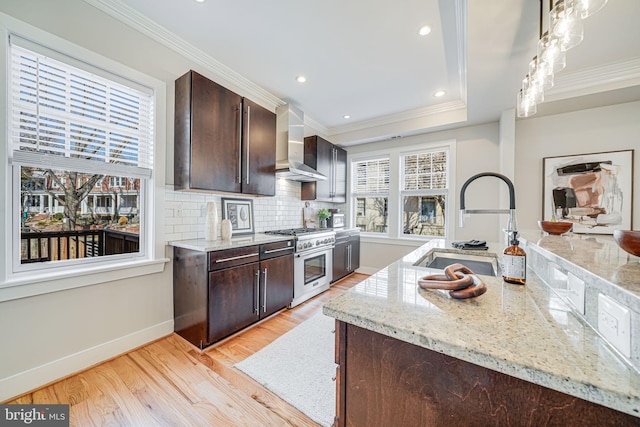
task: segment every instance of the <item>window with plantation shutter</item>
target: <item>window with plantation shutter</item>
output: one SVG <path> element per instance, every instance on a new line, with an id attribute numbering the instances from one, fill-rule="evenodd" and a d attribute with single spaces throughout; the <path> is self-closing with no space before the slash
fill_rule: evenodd
<path id="1" fill-rule="evenodd" d="M 388 202 L 390 179 L 390 161 L 387 156 L 386 158 L 382 158 L 353 162 L 352 167 L 353 197 L 355 201 L 356 209 L 356 226 L 360 228 L 363 232 L 378 233 L 387 233 L 388 223 Z"/>
<path id="2" fill-rule="evenodd" d="M 155 98 L 153 90 L 55 51 L 12 35 L 10 39 L 9 105 L 9 157 L 14 173 L 14 212 L 17 241 L 14 246 L 19 254 L 14 261 L 19 270 L 30 270 L 91 262 L 110 256 L 114 259 L 144 255 L 147 206 L 147 189 L 153 174 Z"/>
<path id="3" fill-rule="evenodd" d="M 401 189 L 402 211 L 402 235 L 416 235 L 423 236 L 444 237 L 446 233 L 446 207 L 448 191 L 448 152 L 440 150 L 405 154 L 401 155 L 402 173 L 402 185 Z"/>

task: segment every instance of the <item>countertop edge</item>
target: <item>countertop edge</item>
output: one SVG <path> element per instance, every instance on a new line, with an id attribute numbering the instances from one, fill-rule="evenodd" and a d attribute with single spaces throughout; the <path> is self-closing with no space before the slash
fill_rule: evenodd
<path id="1" fill-rule="evenodd" d="M 391 325 L 387 328 L 375 322 L 369 322 L 350 314 L 329 308 L 325 305 L 322 310 L 324 314 L 337 320 L 393 338 L 470 363 L 557 391 L 639 417 L 640 399 L 634 399 L 630 396 L 604 390 L 592 384 L 580 382 L 529 366 L 527 366 L 503 359 L 499 359 L 492 355 L 463 348 L 444 342 L 424 337 L 405 331 L 399 330 Z"/>

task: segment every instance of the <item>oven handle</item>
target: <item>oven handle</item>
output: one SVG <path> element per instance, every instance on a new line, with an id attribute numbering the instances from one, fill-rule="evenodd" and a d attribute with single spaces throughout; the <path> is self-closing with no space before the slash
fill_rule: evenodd
<path id="1" fill-rule="evenodd" d="M 333 244 L 332 246 L 326 246 L 321 248 L 317 250 L 299 253 L 298 252 L 295 257 L 300 258 L 304 256 L 316 254 L 330 250 L 334 249 L 334 248 Z"/>

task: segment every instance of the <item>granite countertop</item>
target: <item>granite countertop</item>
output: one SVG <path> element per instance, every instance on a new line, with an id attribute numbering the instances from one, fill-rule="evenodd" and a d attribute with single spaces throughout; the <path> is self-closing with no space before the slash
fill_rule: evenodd
<path id="1" fill-rule="evenodd" d="M 442 240 L 432 240 L 324 305 L 323 313 L 339 320 L 556 390 L 636 416 L 640 416 L 640 374 L 616 352 L 548 286 L 528 269 L 526 286 L 507 284 L 501 278 L 482 276 L 488 289 L 483 296 L 467 300 L 454 300 L 445 291 L 420 289 L 417 285 L 418 279 L 437 270 L 413 265 L 434 249 L 490 256 L 492 251 L 502 253 L 501 245 L 491 245 L 489 251 L 461 251 L 453 249 Z M 529 242 L 538 242 L 528 233 Z"/>
<path id="2" fill-rule="evenodd" d="M 535 230 L 521 232 L 522 237 L 529 242 L 534 244 L 543 250 L 559 258 L 577 266 L 635 295 L 640 298 L 640 258 L 630 254 L 619 248 L 611 235 L 583 234 L 569 233 L 561 236 L 551 235 Z"/>
<path id="3" fill-rule="evenodd" d="M 292 240 L 291 236 L 276 235 L 260 233 L 233 237 L 229 240 L 215 240 L 195 239 L 172 241 L 168 243 L 171 246 L 205 252 L 218 251 L 222 250 L 256 245 L 276 242 L 281 241 Z"/>

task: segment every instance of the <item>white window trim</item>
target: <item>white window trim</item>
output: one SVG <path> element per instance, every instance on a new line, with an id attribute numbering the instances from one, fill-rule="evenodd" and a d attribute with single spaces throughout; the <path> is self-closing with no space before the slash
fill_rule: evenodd
<path id="1" fill-rule="evenodd" d="M 456 166 L 456 139 L 392 147 L 363 153 L 348 154 L 348 176 L 352 177 L 352 166 L 354 162 L 369 160 L 388 156 L 390 160 L 390 177 L 388 222 L 387 233 L 381 233 L 361 232 L 362 240 L 366 242 L 386 242 L 400 245 L 419 246 L 432 239 L 441 237 L 406 235 L 402 234 L 402 226 L 401 222 L 402 210 L 401 198 L 403 193 L 400 186 L 402 174 L 400 162 L 401 156 L 418 152 L 444 150 L 448 150 L 449 174 L 448 191 L 446 211 L 446 218 L 447 222 L 445 239 L 452 239 L 455 234 L 456 217 L 455 212 L 455 194 L 453 194 L 455 188 Z M 353 183 L 351 179 L 349 191 L 349 199 L 348 203 L 349 209 L 350 223 L 356 225 L 356 208 L 353 193 Z"/>
<path id="2" fill-rule="evenodd" d="M 418 148 L 411 147 L 411 151 L 403 151 L 398 154 L 398 160 L 400 177 L 398 183 L 399 198 L 398 199 L 398 218 L 401 219 L 403 215 L 403 205 L 402 200 L 404 196 L 419 195 L 417 196 L 430 195 L 446 195 L 447 201 L 445 209 L 445 215 L 447 226 L 445 232 L 445 239 L 450 238 L 455 231 L 455 227 L 449 227 L 451 221 L 455 221 L 455 215 L 453 210 L 449 206 L 452 199 L 451 188 L 452 172 L 450 168 L 452 156 L 451 149 L 448 145 L 446 146 L 439 143 L 433 143 L 428 146 L 421 146 Z M 409 190 L 402 190 L 402 185 L 404 177 L 402 167 L 400 166 L 402 157 L 429 152 L 437 152 L 440 151 L 447 151 L 447 189 Z M 412 235 L 404 234 L 403 224 L 399 221 L 397 233 L 400 238 L 421 241 L 430 240 L 436 238 L 443 238 L 438 236 L 430 236 Z M 455 198 L 453 200 L 455 204 Z"/>
<path id="3" fill-rule="evenodd" d="M 9 33 L 16 34 L 23 38 L 37 41 L 49 47 L 102 68 L 148 87 L 155 91 L 156 107 L 154 122 L 155 145 L 153 173 L 147 193 L 146 244 L 147 250 L 145 256 L 134 259 L 130 257 L 114 258 L 105 262 L 97 262 L 87 266 L 78 266 L 34 272 L 13 273 L 14 244 L 12 239 L 14 224 L 12 203 L 4 203 L 2 218 L 4 222 L 0 228 L 0 258 L 4 260 L 0 265 L 0 301 L 10 300 L 101 283 L 106 283 L 138 276 L 162 272 L 169 259 L 164 257 L 163 227 L 165 167 L 166 127 L 166 83 L 154 78 L 15 19 L 0 12 L 0 100 L 0 111 L 6 112 L 0 116 L 0 128 L 5 129 L 0 135 L 3 148 L 0 152 L 0 176 L 4 177 L 4 185 L 0 185 L 0 199 L 7 201 L 12 200 L 13 195 L 12 180 L 12 167 L 9 162 L 7 149 L 9 136 L 8 131 L 8 76 L 10 60 L 9 41 Z"/>
<path id="4" fill-rule="evenodd" d="M 389 159 L 389 166 L 390 184 L 389 193 L 387 193 L 388 205 L 387 213 L 388 215 L 386 232 L 361 232 L 361 237 L 379 237 L 384 238 L 389 237 L 389 231 L 391 226 L 390 217 L 392 216 L 391 207 L 391 197 L 393 185 L 394 161 L 388 151 L 380 150 L 382 151 L 370 152 L 360 156 L 348 156 L 348 173 L 350 185 L 349 188 L 349 208 L 351 224 L 355 227 L 356 221 L 356 204 L 354 196 L 354 186 L 353 171 L 352 167 L 355 162 Z M 384 197 L 383 193 L 357 193 L 361 197 Z"/>

